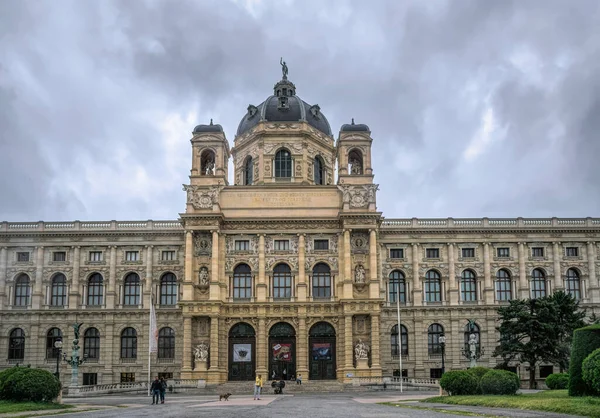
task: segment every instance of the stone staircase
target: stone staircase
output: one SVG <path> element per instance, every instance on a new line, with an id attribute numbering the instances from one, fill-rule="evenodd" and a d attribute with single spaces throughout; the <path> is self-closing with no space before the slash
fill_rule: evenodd
<path id="1" fill-rule="evenodd" d="M 364 391 L 369 389 L 365 387 L 353 386 L 350 384 L 344 384 L 331 379 L 326 381 L 303 381 L 301 385 L 297 385 L 295 381 L 286 381 L 286 385 L 283 390 L 283 394 L 318 393 L 344 392 L 355 391 Z M 252 394 L 254 389 L 254 381 L 248 381 L 246 382 L 229 382 L 217 385 L 214 391 L 216 393 L 230 393 L 238 395 L 243 394 Z M 272 381 L 266 381 L 263 386 L 263 394 L 274 394 L 274 390 L 271 386 Z"/>

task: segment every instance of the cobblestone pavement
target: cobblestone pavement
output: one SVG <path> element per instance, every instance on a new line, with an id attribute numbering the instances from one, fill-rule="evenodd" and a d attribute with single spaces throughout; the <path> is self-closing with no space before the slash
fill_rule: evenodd
<path id="1" fill-rule="evenodd" d="M 522 418 L 563 417 L 568 416 L 541 412 L 512 410 L 501 410 L 488 408 L 447 406 L 447 410 L 453 410 L 452 416 L 441 411 L 414 409 L 381 405 L 377 402 L 390 402 L 402 400 L 417 400 L 436 395 L 433 393 L 416 392 L 403 394 L 395 393 L 370 393 L 329 393 L 325 394 L 271 395 L 262 396 L 260 400 L 253 400 L 252 395 L 233 395 L 228 402 L 220 401 L 213 395 L 207 396 L 173 395 L 168 397 L 165 404 L 151 405 L 151 399 L 142 395 L 122 396 L 109 396 L 94 398 L 68 399 L 64 402 L 84 406 L 102 405 L 104 409 L 96 411 L 68 414 L 67 417 L 101 418 L 108 417 L 165 417 L 223 417 L 240 418 L 291 417 L 314 418 L 390 417 L 401 418 L 409 417 L 420 418 L 444 418 L 465 416 L 456 411 L 465 411 L 492 416 L 506 416 Z M 415 402 L 407 405 L 428 408 L 441 406 L 438 404 L 426 404 Z"/>

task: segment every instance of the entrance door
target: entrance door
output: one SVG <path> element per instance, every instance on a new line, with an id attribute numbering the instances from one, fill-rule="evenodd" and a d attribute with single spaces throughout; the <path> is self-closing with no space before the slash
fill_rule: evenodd
<path id="1" fill-rule="evenodd" d="M 281 322 L 272 326 L 269 332 L 269 379 L 290 379 L 292 375 L 296 376 L 296 340 L 294 328 L 289 323 Z"/>
<path id="2" fill-rule="evenodd" d="M 310 329 L 309 344 L 310 355 L 309 374 L 309 379 L 314 380 L 336 379 L 336 341 L 335 330 L 329 323 L 323 322 L 319 322 Z"/>
<path id="3" fill-rule="evenodd" d="M 255 332 L 253 327 L 246 323 L 238 323 L 229 331 L 229 369 L 228 380 L 233 381 L 251 381 L 255 379 Z"/>

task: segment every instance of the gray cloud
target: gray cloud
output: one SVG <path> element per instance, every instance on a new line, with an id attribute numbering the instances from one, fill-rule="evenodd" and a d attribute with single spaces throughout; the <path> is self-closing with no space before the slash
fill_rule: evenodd
<path id="1" fill-rule="evenodd" d="M 377 204 L 387 217 L 532 216 L 598 216 L 600 175 L 598 167 L 600 119 L 600 6 L 596 1 L 412 2 L 311 1 L 261 2 L 239 1 L 56 2 L 0 1 L 0 153 L 0 220 L 26 220 L 175 218 L 184 208 L 184 194 L 180 188 L 189 173 L 189 138 L 192 127 L 211 118 L 223 125 L 231 142 L 248 103 L 258 104 L 267 97 L 280 76 L 279 57 L 284 56 L 290 68 L 290 76 L 303 100 L 320 105 L 335 131 L 352 117 L 371 126 L 376 180 L 381 185 Z"/>

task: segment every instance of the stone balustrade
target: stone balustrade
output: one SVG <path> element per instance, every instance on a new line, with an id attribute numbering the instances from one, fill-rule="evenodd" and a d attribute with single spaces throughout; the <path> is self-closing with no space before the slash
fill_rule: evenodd
<path id="1" fill-rule="evenodd" d="M 82 386 L 74 388 L 65 388 L 65 397 L 83 397 L 108 394 L 117 393 L 144 392 L 148 390 L 148 382 L 143 381 L 141 382 L 119 383 Z M 173 387 L 174 391 L 189 389 L 201 389 L 206 387 L 206 381 L 202 379 L 169 379 L 167 382 L 167 387 Z"/>
<path id="2" fill-rule="evenodd" d="M 465 218 L 425 219 L 414 218 L 408 219 L 384 219 L 381 224 L 381 228 L 385 230 L 392 229 L 417 229 L 430 228 L 434 229 L 445 228 L 488 228 L 492 229 L 503 228 L 538 228 L 559 227 L 563 228 L 568 227 L 600 227 L 600 218 L 591 218 L 586 218 L 481 218 Z"/>
<path id="3" fill-rule="evenodd" d="M 84 221 L 62 222 L 2 222 L 0 225 L 0 232 L 8 232 L 53 231 L 105 231 L 114 230 L 121 231 L 144 230 L 182 230 L 181 222 L 174 220 L 165 220 L 157 221 L 149 220 L 147 221 Z"/>

